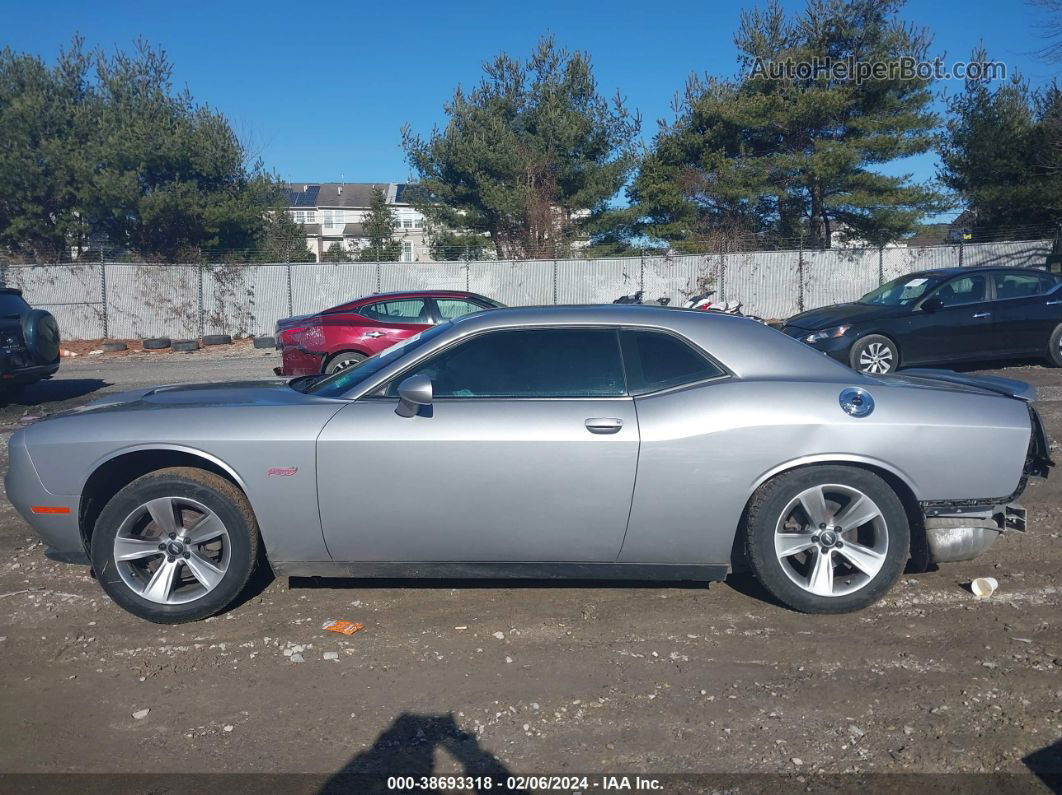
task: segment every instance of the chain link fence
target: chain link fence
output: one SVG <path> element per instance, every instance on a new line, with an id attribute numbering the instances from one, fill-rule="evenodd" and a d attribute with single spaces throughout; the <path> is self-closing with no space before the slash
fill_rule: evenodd
<path id="1" fill-rule="evenodd" d="M 171 337 L 192 338 L 206 334 L 269 335 L 280 317 L 314 312 L 374 292 L 428 289 L 469 290 L 511 305 L 607 303 L 640 289 L 648 300 L 666 297 L 675 305 L 694 294 L 714 289 L 717 299 L 743 302 L 745 312 L 767 318 L 784 318 L 804 310 L 855 299 L 888 280 L 913 271 L 963 265 L 1043 266 L 1051 241 L 1027 241 L 905 248 L 805 250 L 616 258 L 416 263 L 342 263 L 215 265 L 98 263 L 65 265 L 8 265 L 0 269 L 3 284 L 20 288 L 31 305 L 53 312 L 66 339 Z"/>

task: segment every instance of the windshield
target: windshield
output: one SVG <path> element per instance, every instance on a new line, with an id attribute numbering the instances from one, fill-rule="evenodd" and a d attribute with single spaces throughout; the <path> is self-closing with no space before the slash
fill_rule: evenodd
<path id="1" fill-rule="evenodd" d="M 409 352 L 416 349 L 453 326 L 451 322 L 445 322 L 412 336 L 380 353 L 373 356 L 354 366 L 343 369 L 331 376 L 309 384 L 300 391 L 325 397 L 338 397 L 375 374 Z"/>
<path id="2" fill-rule="evenodd" d="M 860 299 L 858 303 L 891 306 L 904 306 L 909 305 L 921 299 L 944 280 L 941 276 L 918 276 L 908 275 L 897 278 L 866 294 Z"/>

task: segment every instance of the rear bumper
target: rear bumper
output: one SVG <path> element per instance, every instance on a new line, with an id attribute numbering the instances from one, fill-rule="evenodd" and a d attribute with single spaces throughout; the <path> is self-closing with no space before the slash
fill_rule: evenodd
<path id="1" fill-rule="evenodd" d="M 49 378 L 57 372 L 60 366 L 58 362 L 52 364 L 28 367 L 12 367 L 6 356 L 1 356 L 0 361 L 0 388 L 5 384 L 26 384 Z"/>
<path id="2" fill-rule="evenodd" d="M 55 495 L 46 489 L 36 471 L 24 441 L 24 430 L 12 435 L 8 445 L 9 464 L 5 479 L 7 497 L 19 513 L 53 551 L 56 558 L 66 560 L 85 560 L 86 552 L 79 525 L 80 497 L 76 495 Z"/>
<path id="3" fill-rule="evenodd" d="M 326 353 L 312 353 L 293 346 L 282 348 L 282 363 L 280 367 L 274 368 L 274 374 L 283 377 L 294 377 L 304 375 L 314 375 L 322 373 L 322 366 Z"/>
<path id="4" fill-rule="evenodd" d="M 936 563 L 954 562 L 974 559 L 989 549 L 1000 536 L 1013 532 L 1024 533 L 1026 529 L 1026 512 L 1023 506 L 1016 503 L 998 506 L 995 510 L 964 514 L 960 516 L 938 516 L 925 518 L 925 528 L 930 560 Z"/>

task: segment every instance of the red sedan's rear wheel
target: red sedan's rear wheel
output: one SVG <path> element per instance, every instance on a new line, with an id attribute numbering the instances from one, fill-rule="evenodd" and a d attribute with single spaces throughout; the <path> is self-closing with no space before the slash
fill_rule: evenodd
<path id="1" fill-rule="evenodd" d="M 363 354 L 353 351 L 343 351 L 333 355 L 327 360 L 323 371 L 328 374 L 332 374 L 356 365 L 369 358 Z"/>

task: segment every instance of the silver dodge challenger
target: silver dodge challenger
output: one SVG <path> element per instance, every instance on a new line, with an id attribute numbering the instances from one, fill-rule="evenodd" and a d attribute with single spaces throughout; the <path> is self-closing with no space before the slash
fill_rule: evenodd
<path id="1" fill-rule="evenodd" d="M 904 569 L 975 557 L 1001 535 L 1024 530 L 1024 510 L 1015 503 L 1030 477 L 1045 477 L 1052 461 L 1030 387 L 1020 381 L 929 370 L 877 377 L 858 373 L 771 328 L 743 317 L 656 307 L 614 306 L 495 309 L 444 323 L 336 375 L 264 382 L 164 386 L 117 394 L 50 417 L 16 432 L 9 441 L 8 497 L 61 561 L 89 563 L 104 590 L 123 608 L 152 622 L 177 623 L 208 617 L 234 602 L 261 561 L 280 576 L 557 578 L 709 581 L 748 566 L 774 598 L 795 610 L 833 614 L 863 608 L 883 596 Z"/>

